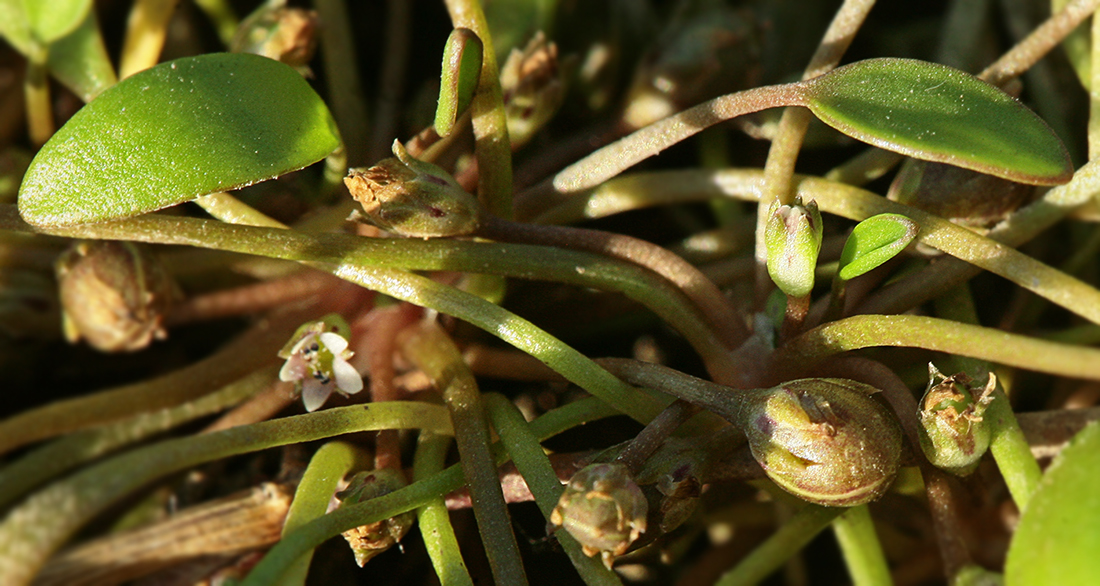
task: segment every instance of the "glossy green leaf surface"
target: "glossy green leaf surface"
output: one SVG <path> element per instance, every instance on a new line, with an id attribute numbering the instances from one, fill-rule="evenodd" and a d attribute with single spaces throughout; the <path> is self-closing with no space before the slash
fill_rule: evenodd
<path id="1" fill-rule="evenodd" d="M 919 228 L 911 219 L 898 214 L 880 214 L 859 222 L 846 242 L 840 258 L 838 276 L 844 280 L 849 280 L 873 270 L 898 254 L 916 237 Z"/>
<path id="2" fill-rule="evenodd" d="M 84 20 L 90 11 L 92 4 L 91 0 L 23 0 L 26 14 L 32 34 L 41 42 L 50 43 L 67 35 L 76 29 Z"/>
<path id="3" fill-rule="evenodd" d="M 60 226 L 125 218 L 187 201 L 201 195 L 248 185 L 296 170 L 324 158 L 341 145 L 337 128 L 326 106 L 300 75 L 287 65 L 256 55 L 220 53 L 176 60 L 133 75 L 105 91 L 68 121 L 41 149 L 28 170 L 20 190 L 19 209 L 25 221 L 35 225 Z"/>
<path id="4" fill-rule="evenodd" d="M 804 83 L 806 106 L 823 121 L 846 134 L 884 149 L 921 159 L 946 163 L 1020 182 L 1047 185 L 1067 183 L 1074 170 L 1064 145 L 1044 121 L 1016 100 L 995 87 L 959 70 L 947 66 L 916 60 L 884 58 L 856 62 Z"/>
<path id="5" fill-rule="evenodd" d="M 1100 464 L 1100 423 L 1094 422 L 1077 434 L 1046 471 L 1038 488 L 1024 510 L 1009 550 L 1005 571 L 1006 585 L 1011 586 L 1026 586 L 1038 584 L 1100 584 Z"/>

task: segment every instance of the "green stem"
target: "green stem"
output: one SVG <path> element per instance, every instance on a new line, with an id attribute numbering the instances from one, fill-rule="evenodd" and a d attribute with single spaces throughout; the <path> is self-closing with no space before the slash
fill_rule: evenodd
<path id="1" fill-rule="evenodd" d="M 270 386 L 275 379 L 274 369 L 261 369 L 215 392 L 173 407 L 138 415 L 114 424 L 71 434 L 34 450 L 0 469 L 0 511 L 30 490 L 59 475 L 118 448 L 193 420 L 222 410 L 236 404 Z"/>
<path id="2" fill-rule="evenodd" d="M 292 231 L 229 225 L 212 221 L 151 215 L 120 222 L 83 226 L 65 233 L 82 237 L 121 239 L 200 246 L 294 260 L 339 264 L 338 276 L 392 296 L 438 310 L 472 322 L 556 366 L 565 377 L 598 395 L 600 391 L 585 384 L 611 389 L 624 387 L 621 383 L 592 365 L 591 361 L 529 323 L 496 306 L 480 309 L 486 301 L 448 288 L 430 280 L 387 267 L 400 267 L 415 270 L 451 270 L 550 280 L 621 292 L 641 301 L 683 333 L 704 358 L 714 377 L 732 381 L 739 371 L 724 348 L 679 291 L 640 267 L 590 254 L 540 247 L 434 240 L 369 239 L 337 234 L 305 234 Z M 624 401 L 635 393 L 609 392 L 623 399 L 614 403 L 647 421 L 662 408 L 647 399 L 637 406 Z M 0 228 L 31 230 L 17 216 L 13 206 L 0 206 Z M 514 319 L 534 341 L 519 340 L 510 325 Z M 430 296 L 416 289 L 437 291 Z M 424 303 L 446 303 L 433 307 Z"/>
<path id="3" fill-rule="evenodd" d="M 237 31 L 239 21 L 233 9 L 226 0 L 195 0 L 195 4 L 204 12 L 214 26 L 220 40 L 227 47 L 230 45 Z"/>
<path id="4" fill-rule="evenodd" d="M 983 327 L 930 317 L 906 315 L 895 316 L 863 315 L 848 318 L 820 326 L 791 340 L 772 355 L 770 363 L 781 370 L 804 369 L 840 353 L 863 348 L 888 346 L 920 348 L 969 357 L 1070 378 L 1100 380 L 1100 350 L 1055 343 Z"/>
<path id="5" fill-rule="evenodd" d="M 425 322 L 401 342 L 403 354 L 433 381 L 433 385 L 441 392 L 453 423 L 464 477 L 470 493 L 480 536 L 496 583 L 523 585 L 528 583 L 522 560 L 490 447 L 490 431 L 480 392 L 473 374 L 464 363 L 460 352 L 444 331 L 432 322 Z"/>
<path id="6" fill-rule="evenodd" d="M 475 154 L 478 165 L 478 194 L 481 201 L 491 213 L 500 218 L 508 219 L 512 217 L 512 168 L 511 143 L 508 134 L 507 122 L 495 53 L 488 25 L 479 0 L 444 0 L 454 27 L 471 29 L 483 43 L 483 61 L 477 88 L 470 106 L 472 123 L 475 139 Z"/>
<path id="7" fill-rule="evenodd" d="M 881 213 L 896 213 L 909 217 L 921 227 L 918 240 L 979 268 L 995 273 L 1095 323 L 1100 323 L 1100 291 L 1012 248 L 1031 239 L 1100 192 L 1100 162 L 1091 162 L 1078 170 L 1069 184 L 1051 189 L 1041 199 L 1018 211 L 984 237 L 931 214 L 887 200 L 876 194 L 851 186 L 811 177 L 796 177 L 797 193 L 805 201 L 816 200 L 821 211 L 860 221 Z M 728 170 L 719 172 L 698 171 L 645 174 L 606 186 L 567 204 L 569 212 L 554 212 L 554 221 L 567 221 L 580 214 L 590 217 L 605 216 L 627 207 L 698 200 L 724 195 L 752 201 L 758 198 L 764 183 L 763 173 L 758 170 Z M 929 295 L 942 290 L 947 279 L 968 278 L 973 274 L 965 264 L 951 263 L 945 260 L 924 271 L 920 287 L 909 287 L 918 294 Z M 871 313 L 891 313 L 905 310 L 912 305 L 885 307 L 869 302 L 859 309 Z"/>
<path id="8" fill-rule="evenodd" d="M 388 494 L 362 503 L 341 508 L 301 527 L 287 536 L 269 552 L 239 586 L 264 586 L 273 582 L 293 560 L 306 551 L 315 548 L 329 538 L 354 527 L 377 522 L 430 503 L 435 499 L 459 488 L 463 482 L 461 467 L 456 464 L 437 474 Z M 618 414 L 595 399 L 585 399 L 565 405 L 542 416 L 530 423 L 531 430 L 540 442 L 577 425 Z M 504 450 L 500 448 L 497 452 L 497 464 L 507 461 Z"/>
<path id="9" fill-rule="evenodd" d="M 119 77 L 124 78 L 155 65 L 158 61 L 166 38 L 168 24 L 179 0 L 138 0 L 131 9 L 119 67 Z"/>
<path id="10" fill-rule="evenodd" d="M 418 402 L 392 402 L 371 405 L 369 409 L 358 406 L 331 409 L 309 414 L 268 421 L 203 435 L 168 440 L 126 453 L 84 470 L 35 493 L 10 512 L 0 525 L 0 572 L 8 586 L 20 586 L 28 584 L 50 555 L 90 519 L 141 486 L 169 474 L 208 462 L 272 447 L 305 442 L 360 431 L 387 429 L 427 429 L 436 433 L 453 433 L 445 408 Z M 286 561 L 289 566 L 303 551 Z"/>
<path id="11" fill-rule="evenodd" d="M 360 449 L 346 442 L 334 441 L 325 444 L 314 453 L 298 485 L 283 527 L 282 536 L 300 526 L 324 515 L 340 481 L 351 471 L 364 468 L 369 464 L 369 457 Z M 274 586 L 304 586 L 314 552 L 310 551 L 297 558 Z"/>
<path id="12" fill-rule="evenodd" d="M 990 450 L 1019 510 L 1023 510 L 1037 487 L 1042 475 L 1041 469 L 1031 451 L 1030 446 L 1017 420 L 1010 401 L 1006 394 L 999 387 L 994 394 L 985 416 L 991 425 L 992 433 Z M 937 300 L 936 308 L 938 313 L 959 323 L 970 324 L 978 323 L 977 311 L 969 291 L 965 286 L 957 286 Z M 977 381 L 991 371 L 991 365 L 983 361 L 961 358 L 959 362 Z M 1020 348 L 1019 352 L 1028 352 L 1026 348 Z"/>
<path id="13" fill-rule="evenodd" d="M 442 497 L 436 497 L 418 509 L 418 524 L 421 535 L 441 586 L 473 586 L 473 582 L 461 554 L 459 544 L 450 521 L 449 512 Z M 442 472 L 451 441 L 450 437 L 421 432 L 414 458 L 413 470 L 414 482 L 418 482 Z"/>
<path id="14" fill-rule="evenodd" d="M 833 529 L 843 555 L 854 586 L 886 586 L 893 583 L 890 572 L 867 505 L 861 505 L 849 509 L 833 521 Z"/>
<path id="15" fill-rule="evenodd" d="M 43 145 L 55 131 L 55 125 L 49 87 L 49 71 L 48 58 L 49 50 L 47 46 L 37 41 L 32 41 L 26 67 L 24 89 L 28 130 L 31 141 L 34 145 Z"/>
<path id="16" fill-rule="evenodd" d="M 515 405 L 501 395 L 493 393 L 484 396 L 494 426 L 500 435 L 502 443 L 508 447 L 508 452 L 534 497 L 538 506 L 547 522 L 564 489 L 538 439 Z M 615 573 L 609 570 L 597 559 L 584 555 L 580 544 L 567 532 L 557 532 L 555 537 L 562 546 L 585 583 L 591 586 L 601 585 L 608 586 L 621 585 L 621 581 Z"/>
<path id="17" fill-rule="evenodd" d="M 813 505 L 807 505 L 800 510 L 784 525 L 743 559 L 730 571 L 725 574 L 716 582 L 716 586 L 741 586 L 759 583 L 777 570 L 846 509 Z"/>

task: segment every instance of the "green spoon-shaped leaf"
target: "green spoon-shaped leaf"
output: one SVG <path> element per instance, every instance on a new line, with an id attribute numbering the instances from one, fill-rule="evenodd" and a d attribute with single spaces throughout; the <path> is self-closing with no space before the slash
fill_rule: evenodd
<path id="1" fill-rule="evenodd" d="M 1081 431 L 1047 469 L 1038 488 L 1025 507 L 1009 550 L 1005 570 L 1007 586 L 1023 586 L 1037 584 L 1100 584 L 1100 532 L 1096 529 L 1100 514 L 1100 424 L 1094 422 Z"/>
<path id="2" fill-rule="evenodd" d="M 67 35 L 77 28 L 90 11 L 92 4 L 91 0 L 23 0 L 29 25 L 33 35 L 42 42 L 50 43 Z"/>
<path id="3" fill-rule="evenodd" d="M 917 224 L 908 218 L 898 214 L 880 214 L 859 222 L 846 242 L 840 258 L 838 276 L 844 280 L 849 280 L 873 270 L 898 254 L 915 238 L 919 230 Z"/>
<path id="4" fill-rule="evenodd" d="M 327 156 L 341 145 L 334 120 L 321 99 L 291 66 L 250 54 L 221 53 L 176 60 L 133 75 L 104 92 L 70 119 L 42 148 L 27 171 L 19 195 L 19 210 L 25 221 L 35 225 L 60 226 L 125 218 L 180 203 L 201 195 L 248 185 L 305 167 Z"/>
<path id="5" fill-rule="evenodd" d="M 1065 146 L 1043 120 L 1016 100 L 995 87 L 957 69 L 924 61 L 882 58 L 862 61 L 845 66 L 803 84 L 805 105 L 823 121 L 846 134 L 884 149 L 921 159 L 946 163 L 1024 183 L 1051 185 L 1068 182 L 1074 172 Z"/>

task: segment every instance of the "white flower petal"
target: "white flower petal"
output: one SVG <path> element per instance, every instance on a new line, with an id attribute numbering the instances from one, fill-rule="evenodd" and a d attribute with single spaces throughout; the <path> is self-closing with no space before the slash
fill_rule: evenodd
<path id="1" fill-rule="evenodd" d="M 306 374 L 307 368 L 305 362 L 299 354 L 293 354 L 284 364 L 281 369 L 279 375 L 280 380 L 287 382 L 295 382 L 303 379 Z"/>
<path id="2" fill-rule="evenodd" d="M 341 352 L 347 348 L 348 342 L 340 335 L 330 332 L 324 332 L 319 335 L 320 342 L 334 355 L 339 356 Z"/>
<path id="3" fill-rule="evenodd" d="M 347 394 L 355 394 L 362 390 L 363 386 L 363 381 L 361 376 L 356 369 L 343 359 L 338 358 L 333 361 L 333 373 L 337 388 L 341 391 Z"/>
<path id="4" fill-rule="evenodd" d="M 302 395 L 303 405 L 308 412 L 313 412 L 323 405 L 327 400 L 332 390 L 332 384 L 325 385 L 313 378 L 308 378 L 303 381 Z"/>

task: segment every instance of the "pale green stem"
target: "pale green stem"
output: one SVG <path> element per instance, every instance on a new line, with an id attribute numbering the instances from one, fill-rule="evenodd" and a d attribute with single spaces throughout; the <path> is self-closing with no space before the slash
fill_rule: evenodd
<path id="1" fill-rule="evenodd" d="M 806 201 L 815 200 L 822 211 L 859 221 L 880 213 L 897 213 L 909 217 L 920 226 L 919 241 L 976 266 L 999 275 L 1095 323 L 1100 323 L 1100 290 L 1017 251 L 1013 248 L 1033 237 L 1100 192 L 1100 161 L 1080 168 L 1070 183 L 1050 190 L 1041 199 L 1022 209 L 994 229 L 985 237 L 931 214 L 888 200 L 876 194 L 851 186 L 811 177 L 796 176 L 798 194 Z M 645 174 L 615 182 L 567 204 L 569 212 L 555 211 L 554 221 L 567 221 L 581 213 L 586 217 L 603 216 L 630 207 L 705 199 L 723 194 L 751 201 L 757 199 L 763 188 L 764 174 L 758 170 L 728 170 L 717 172 L 700 171 Z M 943 290 L 938 284 L 931 291 Z"/>
<path id="2" fill-rule="evenodd" d="M 461 354 L 447 334 L 437 325 L 431 322 L 424 322 L 400 343 L 403 353 L 414 365 L 431 379 L 434 387 L 439 390 L 451 415 L 463 473 L 471 498 L 480 536 L 488 558 L 494 580 L 498 584 L 524 585 L 528 582 L 490 446 L 491 440 L 487 415 L 476 380 L 464 362 Z"/>
<path id="3" fill-rule="evenodd" d="M 49 69 L 48 60 L 49 50 L 46 45 L 37 41 L 32 41 L 26 67 L 24 89 L 28 130 L 31 141 L 34 145 L 43 145 L 53 134 L 55 130 L 55 125 L 49 87 Z"/>
<path id="4" fill-rule="evenodd" d="M 483 43 L 483 60 L 477 89 L 470 105 L 471 117 L 475 140 L 475 154 L 478 164 L 478 194 L 481 201 L 491 213 L 500 218 L 512 219 L 512 168 L 511 145 L 508 133 L 507 122 L 495 53 L 488 24 L 479 0 L 444 0 L 454 27 L 471 29 Z"/>
<path id="5" fill-rule="evenodd" d="M 130 12 L 119 70 L 119 77 L 124 78 L 151 67 L 157 63 L 166 38 L 168 24 L 179 0 L 137 0 Z"/>
<path id="6" fill-rule="evenodd" d="M 265 586 L 272 583 L 297 556 L 316 547 L 329 538 L 354 527 L 377 522 L 430 503 L 435 499 L 459 488 L 463 482 L 461 467 L 457 464 L 437 474 L 380 497 L 339 509 L 305 525 L 287 536 L 269 552 L 239 586 Z M 540 442 L 575 426 L 618 414 L 599 401 L 592 398 L 574 402 L 553 410 L 531 422 L 531 430 Z M 497 464 L 507 462 L 505 451 L 497 444 Z"/>
<path id="7" fill-rule="evenodd" d="M 1100 380 L 1100 349 L 1065 345 L 983 327 L 930 317 L 907 315 L 890 316 L 878 315 L 863 315 L 851 317 L 817 327 L 793 339 L 774 353 L 770 360 L 771 366 L 782 370 L 803 369 L 839 353 L 869 347 L 913 347 L 969 357 L 1069 378 Z"/>
<path id="8" fill-rule="evenodd" d="M 992 433 L 990 450 L 1018 508 L 1022 511 L 1040 482 L 1042 472 L 1016 417 L 1009 398 L 999 387 L 994 394 L 985 416 L 991 427 Z M 978 324 L 978 318 L 973 299 L 967 287 L 959 285 L 937 300 L 936 309 L 938 314 L 962 324 Z M 986 362 L 969 358 L 956 358 L 964 370 L 979 381 L 992 370 L 991 365 Z M 1021 348 L 1024 353 L 1028 350 Z"/>
<path id="9" fill-rule="evenodd" d="M 365 95 L 359 75 L 354 41 L 351 31 L 351 23 L 344 0 L 315 0 L 314 5 L 324 26 L 324 31 L 320 35 L 321 53 L 328 92 L 328 103 L 332 110 L 347 150 L 347 160 L 351 166 L 359 166 L 372 162 L 365 160 L 369 137 Z"/>
<path id="10" fill-rule="evenodd" d="M 341 264 L 338 276 L 403 300 L 421 299 L 418 306 L 465 294 L 455 290 L 446 294 L 422 295 L 418 289 L 450 289 L 436 282 L 387 267 L 398 267 L 414 270 L 449 270 L 543 279 L 618 291 L 643 302 L 684 334 L 707 362 L 714 377 L 733 381 L 739 370 L 681 292 L 639 267 L 595 255 L 541 247 L 434 240 L 369 239 L 337 234 L 304 234 L 293 231 L 229 225 L 214 221 L 151 215 L 121 222 L 89 225 L 65 231 L 66 235 L 90 238 L 106 238 L 180 244 L 264 255 L 292 260 Z M 621 384 L 574 351 L 525 320 L 518 321 L 533 338 L 525 340 L 510 328 L 516 316 L 493 305 L 491 318 L 475 307 L 488 303 L 473 295 L 445 302 L 448 309 L 432 308 L 472 322 L 566 371 L 561 374 L 597 395 L 601 391 L 584 385 L 595 384 L 602 388 L 622 388 Z M 623 400 L 614 403 L 647 421 L 662 407 L 648 401 L 633 406 L 627 398 L 637 394 L 609 391 Z M 13 206 L 0 206 L 0 228 L 30 230 L 19 220 Z"/>
<path id="11" fill-rule="evenodd" d="M 1092 55 L 1090 27 L 1081 26 L 1077 28 L 1063 40 L 1062 46 L 1079 80 L 1086 91 L 1090 90 L 1092 78 L 1091 67 Z M 1069 0 L 1051 0 L 1051 13 L 1058 13 L 1069 4 Z"/>
<path id="12" fill-rule="evenodd" d="M 359 406 L 329 409 L 315 413 L 263 422 L 208 434 L 168 440 L 129 452 L 83 470 L 32 495 L 9 513 L 0 526 L 0 575 L 5 576 L 5 586 L 23 586 L 29 583 L 51 554 L 89 520 L 136 489 L 166 475 L 208 462 L 272 447 L 305 442 L 354 432 L 387 429 L 427 429 L 436 433 L 452 433 L 448 415 L 444 407 L 417 402 L 390 402 L 371 405 L 370 410 Z M 299 552 L 286 563 L 293 563 L 303 552 Z"/>
<path id="13" fill-rule="evenodd" d="M 564 489 L 538 439 L 513 403 L 501 395 L 493 393 L 485 395 L 485 401 L 494 425 L 516 466 L 535 499 L 537 505 L 548 523 Z M 559 531 L 554 536 L 562 546 L 585 583 L 591 586 L 612 586 L 623 584 L 618 576 L 595 558 L 584 555 L 580 544 L 567 532 Z"/>
<path id="14" fill-rule="evenodd" d="M 369 457 L 360 449 L 346 442 L 334 441 L 325 444 L 315 452 L 298 484 L 282 532 L 283 536 L 304 524 L 325 514 L 339 483 L 349 472 L 364 468 L 370 463 Z M 273 586 L 303 586 L 306 582 L 313 552 L 309 551 L 298 557 Z"/>
<path id="15" fill-rule="evenodd" d="M 772 535 L 744 558 L 730 571 L 725 574 L 716 582 L 716 586 L 745 586 L 759 583 L 776 571 L 823 530 L 839 515 L 844 512 L 845 508 L 827 507 L 812 505 L 806 505 Z"/>
<path id="16" fill-rule="evenodd" d="M 444 498 L 436 497 L 417 510 L 419 530 L 441 586 L 473 586 L 473 582 L 463 559 L 457 538 L 454 532 Z M 449 437 L 421 432 L 414 458 L 413 470 L 414 482 L 418 482 L 440 473 L 444 468 L 444 464 L 451 441 Z"/>
<path id="17" fill-rule="evenodd" d="M 795 166 L 806 132 L 813 117 L 805 108 L 794 107 L 785 109 L 779 123 L 777 133 L 772 142 L 764 169 L 765 181 L 764 190 L 757 211 L 756 241 L 755 254 L 757 262 L 757 305 L 761 307 L 769 289 L 766 264 L 765 226 L 768 220 L 768 211 L 773 201 L 777 199 L 781 205 L 791 205 L 795 202 L 792 186 Z M 831 23 L 802 76 L 803 80 L 811 79 L 834 69 L 852 41 L 875 2 L 871 0 L 845 0 Z"/>
<path id="18" fill-rule="evenodd" d="M 177 406 L 139 415 L 110 425 L 71 434 L 34 450 L 0 469 L 0 511 L 30 490 L 63 473 L 123 446 L 232 406 L 270 386 L 276 376 L 272 368 L 257 371 L 210 394 Z"/>
<path id="19" fill-rule="evenodd" d="M 832 526 L 854 586 L 886 586 L 894 584 L 867 505 L 861 505 L 849 509 L 834 520 Z"/>
<path id="20" fill-rule="evenodd" d="M 368 151 L 368 161 L 377 161 L 389 156 L 390 147 L 395 137 L 401 118 L 400 102 L 404 91 L 409 59 L 413 2 L 406 0 L 386 0 L 386 19 L 384 31 L 385 40 L 384 57 L 379 75 L 377 104 L 374 114 L 375 125 L 371 130 L 370 145 Z"/>

